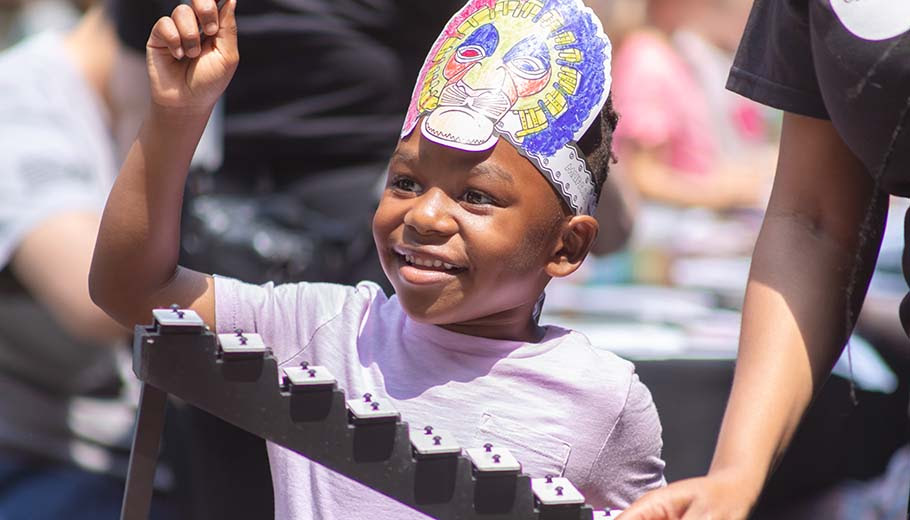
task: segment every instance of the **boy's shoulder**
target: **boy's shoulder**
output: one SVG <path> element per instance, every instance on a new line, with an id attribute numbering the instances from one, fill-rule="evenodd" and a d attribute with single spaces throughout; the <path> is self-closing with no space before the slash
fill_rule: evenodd
<path id="1" fill-rule="evenodd" d="M 606 346 L 593 344 L 586 335 L 579 331 L 551 325 L 548 327 L 555 330 L 557 335 L 561 335 L 560 347 L 557 356 L 561 363 L 571 366 L 576 370 L 588 373 L 594 373 L 619 377 L 630 380 L 635 371 L 635 367 L 633 363 L 612 352 Z"/>
<path id="2" fill-rule="evenodd" d="M 533 362 L 531 370 L 539 375 L 543 381 L 552 382 L 544 385 L 556 389 L 557 393 L 570 394 L 577 403 L 596 411 L 600 418 L 611 417 L 618 420 L 627 404 L 637 404 L 638 387 L 643 386 L 636 373 L 634 364 L 599 345 L 593 344 L 587 336 L 577 331 L 550 326 L 551 334 L 559 334 L 559 342 L 556 346 Z"/>
<path id="3" fill-rule="evenodd" d="M 354 286 L 325 283 L 311 283 L 305 282 L 276 285 L 270 282 L 260 285 L 245 283 L 231 278 L 215 276 L 215 320 L 218 333 L 229 333 L 237 329 L 260 334 L 282 363 L 307 350 L 314 356 L 324 343 L 336 351 L 344 345 L 354 348 L 368 317 L 381 315 L 390 319 L 398 314 L 394 299 L 387 298 L 381 287 L 372 282 L 362 282 Z"/>
<path id="4" fill-rule="evenodd" d="M 379 299 L 384 300 L 388 299 L 380 286 L 373 281 L 362 281 L 355 285 L 346 285 L 323 282 L 299 282 L 276 284 L 272 282 L 257 284 L 242 281 L 229 276 L 216 275 L 214 275 L 216 287 L 216 296 L 219 291 L 226 301 L 218 303 L 228 303 L 227 299 L 267 298 L 271 300 L 282 301 L 306 299 L 312 298 L 327 306 L 336 306 L 348 304 L 365 303 Z"/>
<path id="5" fill-rule="evenodd" d="M 365 314 L 389 301 L 381 287 L 373 282 L 363 281 L 354 286 L 329 283 L 298 282 L 277 285 L 271 282 L 259 285 L 244 282 L 228 277 L 215 275 L 216 324 L 219 331 L 230 331 L 236 328 L 251 331 L 256 330 L 295 327 L 317 327 L 341 315 Z"/>

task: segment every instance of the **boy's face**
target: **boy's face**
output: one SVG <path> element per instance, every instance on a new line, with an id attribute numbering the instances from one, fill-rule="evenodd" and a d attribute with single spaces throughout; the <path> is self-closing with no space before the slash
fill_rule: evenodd
<path id="1" fill-rule="evenodd" d="M 545 178 L 507 142 L 500 140 L 494 148 L 485 152 L 467 152 L 439 145 L 423 138 L 421 131 L 401 140 L 391 159 L 386 187 L 373 221 L 373 232 L 384 271 L 394 287 L 405 312 L 418 321 L 442 325 L 514 319 L 519 308 L 531 318 L 526 306 L 534 304 L 549 279 L 545 268 L 557 251 L 566 215 L 559 199 Z"/>

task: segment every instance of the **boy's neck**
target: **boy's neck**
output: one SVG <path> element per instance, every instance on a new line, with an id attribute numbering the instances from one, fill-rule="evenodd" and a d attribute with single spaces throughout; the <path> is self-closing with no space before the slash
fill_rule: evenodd
<path id="1" fill-rule="evenodd" d="M 522 306 L 495 314 L 464 322 L 440 325 L 444 329 L 458 333 L 472 336 L 509 341 L 520 341 L 528 343 L 536 343 L 542 340 L 546 332 L 545 328 L 538 325 L 532 318 L 534 305 L 522 305 Z"/>

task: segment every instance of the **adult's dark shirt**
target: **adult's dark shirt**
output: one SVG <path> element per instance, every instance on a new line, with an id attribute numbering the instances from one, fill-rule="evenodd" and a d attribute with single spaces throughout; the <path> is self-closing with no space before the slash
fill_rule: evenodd
<path id="1" fill-rule="evenodd" d="M 789 112 L 817 118 L 829 119 L 850 150 L 861 160 L 869 174 L 878 181 L 881 189 L 893 195 L 910 196 L 910 135 L 907 118 L 910 104 L 910 7 L 907 3 L 890 0 L 756 0 L 728 80 L 728 88 L 754 100 Z M 901 319 L 905 329 L 910 331 L 910 306 L 906 298 L 901 307 Z M 905 242 L 904 272 L 909 274 L 907 248 Z"/>
<path id="2" fill-rule="evenodd" d="M 225 163 L 232 171 L 270 171 L 280 177 L 314 175 L 352 165 L 385 163 L 394 148 L 417 74 L 433 41 L 451 15 L 463 4 L 463 0 L 246 0 L 238 2 L 237 11 L 241 64 L 226 92 Z M 126 44 L 142 53 L 151 28 L 160 16 L 169 14 L 177 4 L 177 0 L 115 0 L 113 7 L 119 35 Z"/>

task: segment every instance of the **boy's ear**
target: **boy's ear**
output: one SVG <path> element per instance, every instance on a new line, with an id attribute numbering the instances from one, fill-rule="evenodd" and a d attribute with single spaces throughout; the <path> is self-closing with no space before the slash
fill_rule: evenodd
<path id="1" fill-rule="evenodd" d="M 562 235 L 556 246 L 556 250 L 550 259 L 546 267 L 546 273 L 550 276 L 556 278 L 568 276 L 578 269 L 592 247 L 598 233 L 599 227 L 597 220 L 593 217 L 588 215 L 575 215 L 568 218 L 563 225 Z"/>

